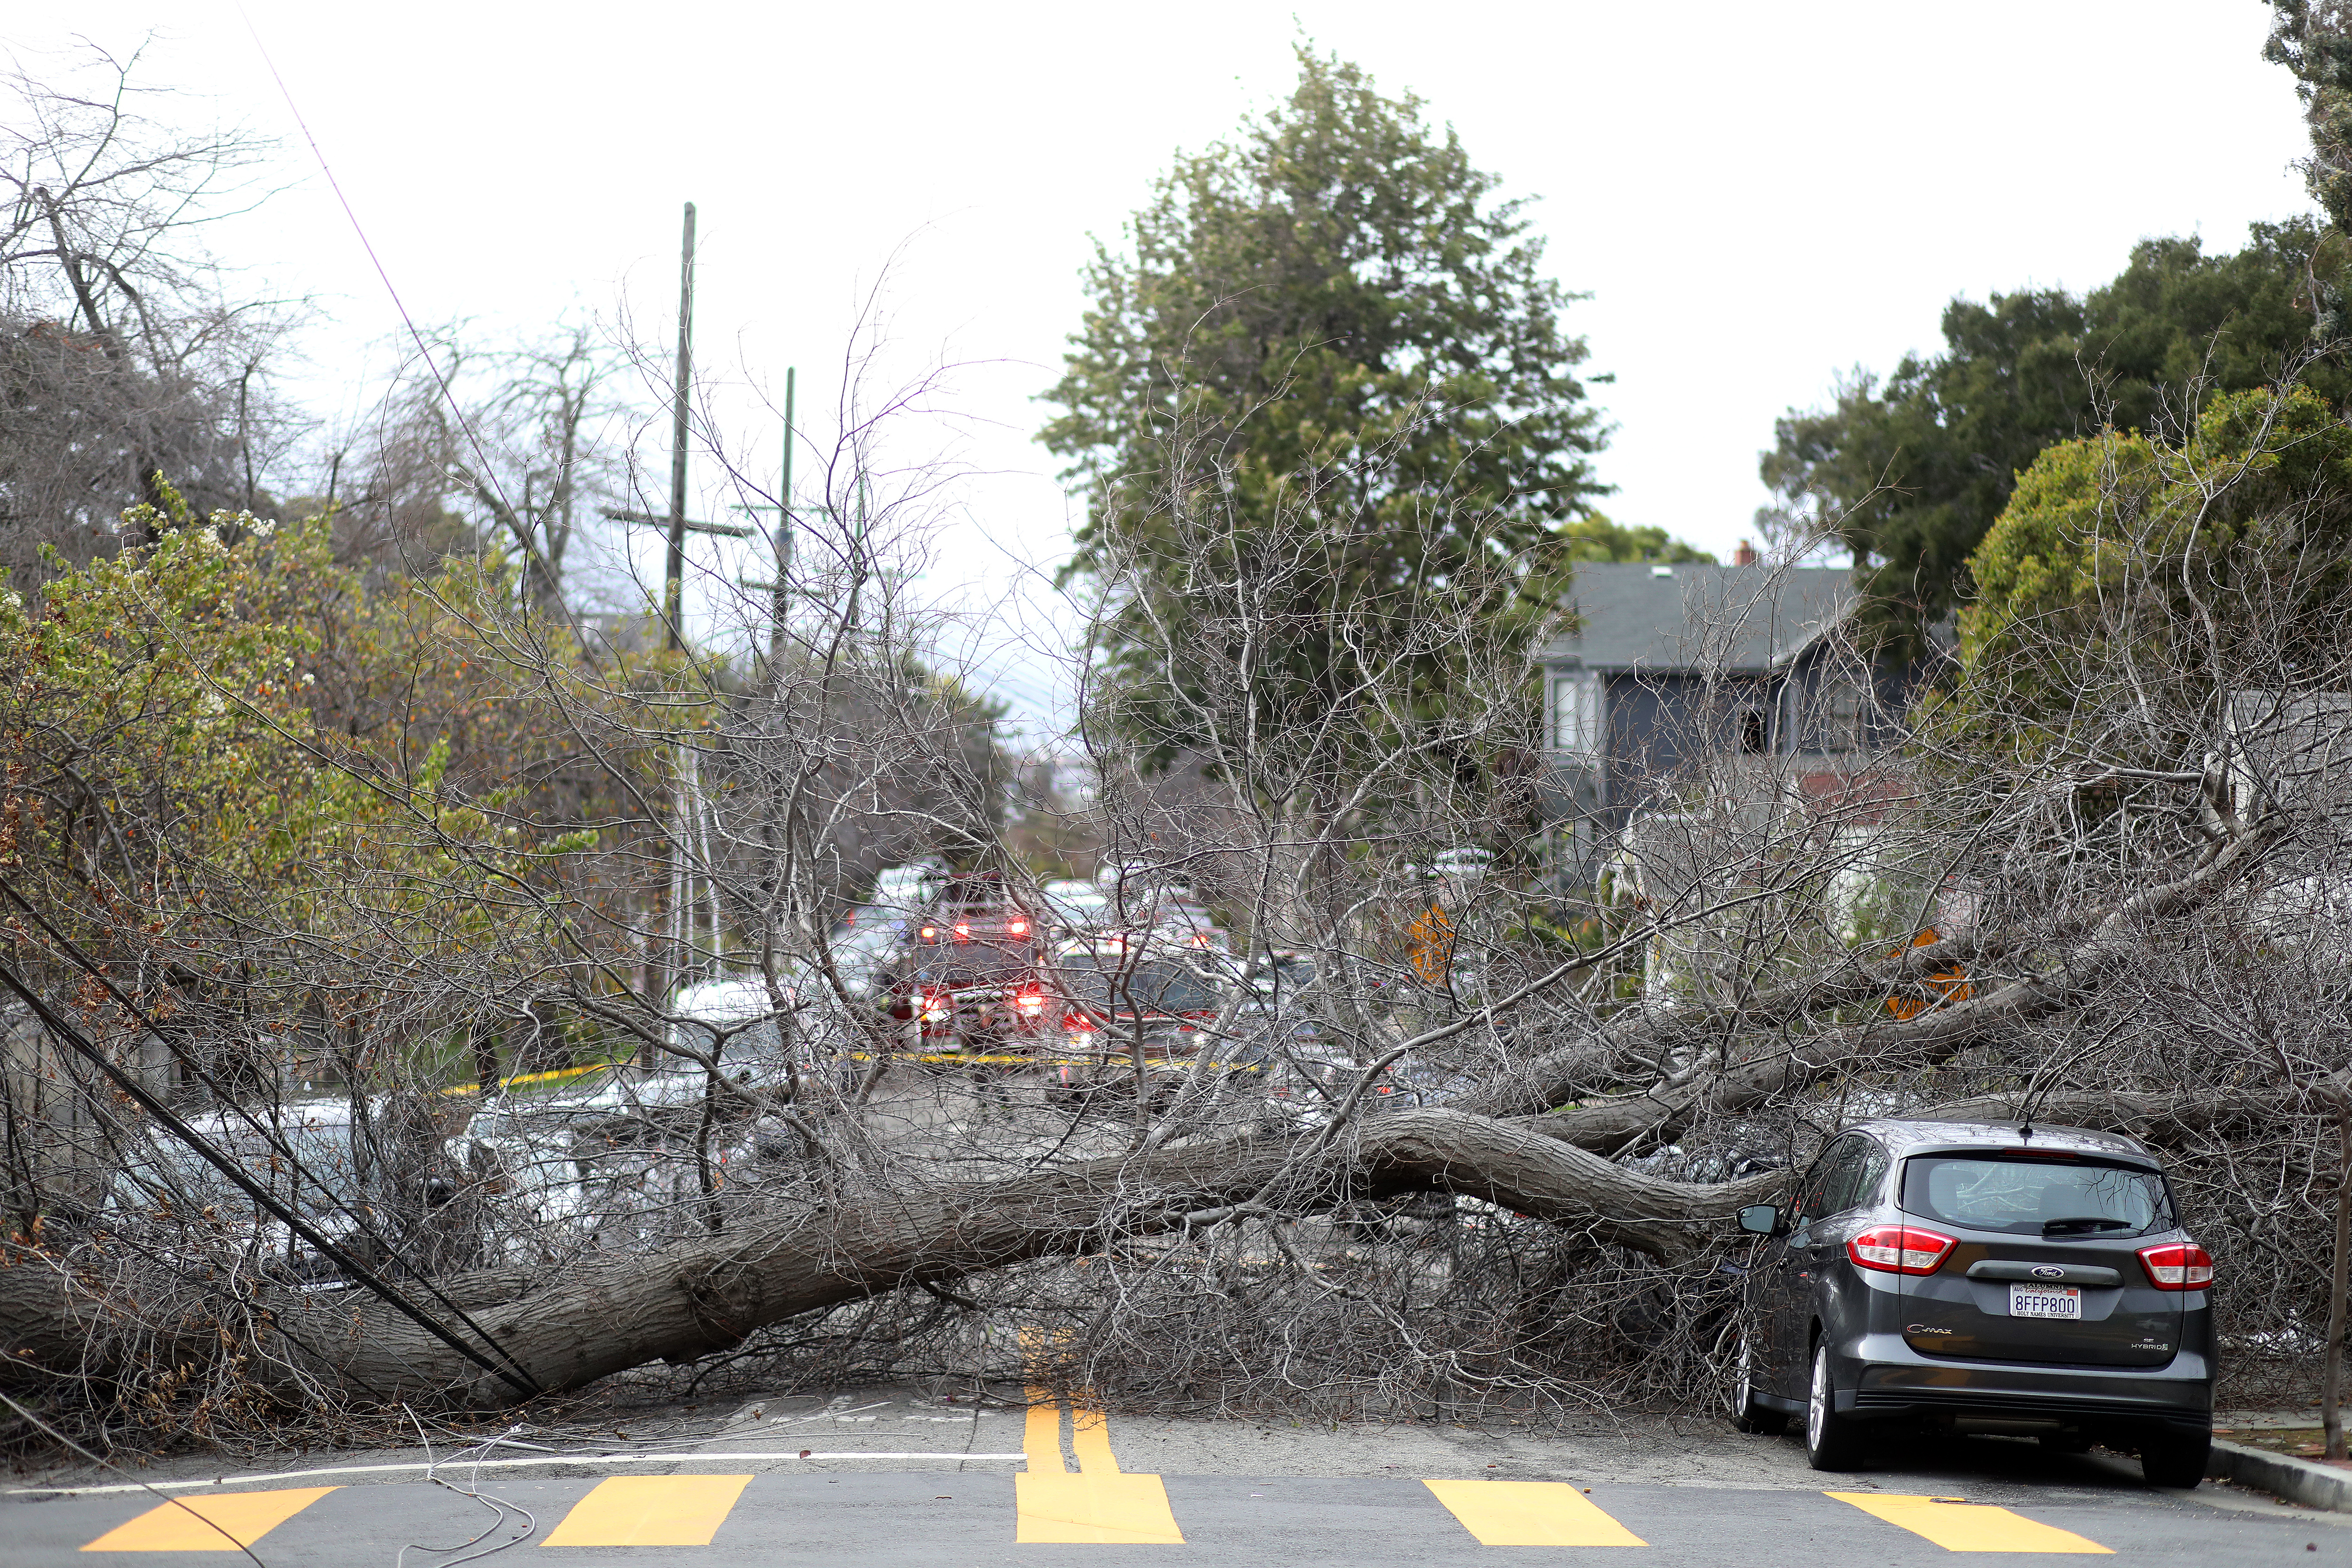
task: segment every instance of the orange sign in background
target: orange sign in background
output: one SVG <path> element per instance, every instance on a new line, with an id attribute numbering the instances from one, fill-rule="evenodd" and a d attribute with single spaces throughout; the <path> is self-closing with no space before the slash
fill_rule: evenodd
<path id="1" fill-rule="evenodd" d="M 1433 902 L 1424 913 L 1415 918 L 1407 927 L 1408 951 L 1411 963 L 1421 980 L 1433 986 L 1444 984 L 1454 945 L 1455 933 L 1450 919 L 1441 905 Z"/>
<path id="2" fill-rule="evenodd" d="M 1953 1002 L 1967 1000 L 1974 994 L 1963 968 L 1956 964 L 1935 972 L 1926 977 L 1926 984 L 1937 994 L 1936 1000 Z M 1911 996 L 1890 996 L 1885 1003 L 1886 1010 L 1898 1020 L 1910 1020 L 1935 1005 L 1927 999 Z M 1914 947 L 1931 945 L 1941 939 L 1932 926 L 1921 931 L 1907 946 Z M 1888 952 L 1889 959 L 1899 958 L 1905 950 L 1898 948 Z"/>

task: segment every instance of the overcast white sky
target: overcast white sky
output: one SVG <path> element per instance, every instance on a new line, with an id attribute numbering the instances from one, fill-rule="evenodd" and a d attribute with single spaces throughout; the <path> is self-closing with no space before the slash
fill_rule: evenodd
<path id="1" fill-rule="evenodd" d="M 1835 371 L 1933 347 L 1947 299 L 2032 284 L 2087 288 L 2115 274 L 2139 237 L 2190 231 L 2233 249 L 2248 224 L 2308 209 L 2293 161 L 2304 147 L 2290 78 L 2259 58 L 2269 9 L 2254 0 L 2074 0 L 1943 6 L 1853 5 L 1329 4 L 780 5 L 436 3 L 352 7 L 247 0 L 248 15 L 413 313 L 523 331 L 574 304 L 660 326 L 673 310 L 679 204 L 696 201 L 703 230 L 697 331 L 704 362 L 775 382 L 797 363 L 804 426 L 831 405 L 855 306 L 889 262 L 887 379 L 950 361 L 955 421 L 925 422 L 903 438 L 971 467 L 943 519 L 930 584 L 980 605 L 1017 590 L 975 652 L 1019 710 L 1047 702 L 1051 666 L 1016 645 L 1045 622 L 1022 576 L 1058 558 L 1074 513 L 1030 434 L 1083 303 L 1078 274 L 1094 234 L 1112 238 L 1175 148 L 1201 148 L 1289 89 L 1300 34 L 1423 97 L 1512 195 L 1532 195 L 1554 274 L 1591 299 L 1573 310 L 1616 434 L 1601 464 L 1612 515 L 1727 552 L 1764 499 L 1755 462 L 1783 410 L 1821 401 Z M 114 47 L 162 31 L 151 79 L 210 95 L 226 113 L 288 137 L 289 174 L 313 177 L 219 240 L 278 286 L 319 295 L 334 320 L 312 343 L 319 398 L 332 402 L 339 363 L 398 326 L 391 303 L 310 163 L 236 6 L 214 0 L 79 0 L 69 14 L 17 0 L 5 34 L 26 63 L 71 28 Z M 746 413 L 740 437 L 774 442 Z"/>

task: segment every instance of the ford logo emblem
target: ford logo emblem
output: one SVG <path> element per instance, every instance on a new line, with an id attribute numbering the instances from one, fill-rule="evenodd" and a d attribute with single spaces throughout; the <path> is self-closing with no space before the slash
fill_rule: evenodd
<path id="1" fill-rule="evenodd" d="M 2031 1273 L 2037 1279 L 2057 1279 L 2064 1278 L 2065 1270 L 2061 1267 L 2045 1265 L 2033 1267 Z"/>

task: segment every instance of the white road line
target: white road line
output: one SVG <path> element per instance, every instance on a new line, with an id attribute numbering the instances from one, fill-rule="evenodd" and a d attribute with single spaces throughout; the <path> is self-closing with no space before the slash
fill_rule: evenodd
<path id="1" fill-rule="evenodd" d="M 445 1459 L 429 1464 L 423 1462 L 332 1467 L 267 1474 L 87 1487 L 40 1487 L 12 1489 L 5 1495 L 45 1497 L 94 1495 L 206 1487 L 244 1487 L 257 1483 L 344 1474 L 420 1472 L 434 1468 L 447 1472 L 563 1464 L 705 1461 L 730 1464 L 745 1460 L 808 1462 L 866 1460 L 1025 1461 L 1024 1453 L 909 1452 L 759 1452 L 701 1450 L 649 1454 L 551 1454 L 532 1458 L 487 1460 Z"/>

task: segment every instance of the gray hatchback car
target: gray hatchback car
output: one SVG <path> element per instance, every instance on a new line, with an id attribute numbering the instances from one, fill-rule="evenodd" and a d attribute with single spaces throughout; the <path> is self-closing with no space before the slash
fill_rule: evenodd
<path id="1" fill-rule="evenodd" d="M 1834 1139 L 1804 1176 L 1790 1210 L 1760 1205 L 1740 1212 L 1741 1227 L 1756 1234 L 1732 1414 L 1742 1430 L 1776 1432 L 1801 1415 L 1809 1459 L 1820 1470 L 1856 1468 L 1866 1424 L 1897 1420 L 2038 1435 L 2046 1445 L 2072 1451 L 2095 1441 L 2137 1450 L 2152 1484 L 2193 1488 L 2203 1476 L 2210 1436 L 2215 1340 L 2209 1296 L 2213 1262 L 2183 1227 L 2158 1158 L 2132 1139 L 2077 1128 L 1879 1120 L 1861 1123 Z"/>

